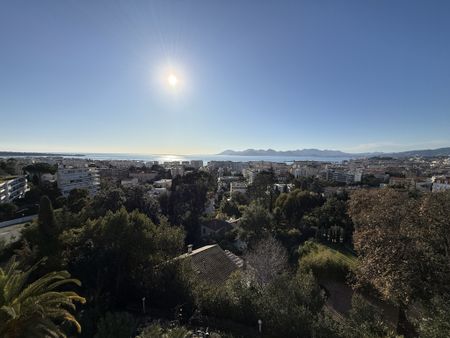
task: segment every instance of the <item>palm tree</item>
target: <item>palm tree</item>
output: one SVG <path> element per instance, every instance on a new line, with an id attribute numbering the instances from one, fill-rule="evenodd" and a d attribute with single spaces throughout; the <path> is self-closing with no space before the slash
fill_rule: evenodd
<path id="1" fill-rule="evenodd" d="M 82 331 L 80 325 L 70 311 L 75 309 L 75 302 L 85 303 L 85 299 L 72 291 L 55 291 L 58 287 L 73 283 L 80 286 L 80 281 L 70 278 L 70 274 L 66 271 L 51 272 L 38 279 L 31 284 L 27 283 L 29 276 L 37 267 L 39 263 L 30 268 L 23 271 L 19 269 L 19 264 L 13 256 L 4 269 L 0 268 L 0 336 L 5 338 L 28 337 L 67 337 L 58 325 L 67 322 L 73 324 L 78 332 Z"/>

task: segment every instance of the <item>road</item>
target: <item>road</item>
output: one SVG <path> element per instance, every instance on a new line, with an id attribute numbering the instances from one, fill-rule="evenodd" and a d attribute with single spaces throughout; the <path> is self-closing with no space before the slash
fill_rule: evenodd
<path id="1" fill-rule="evenodd" d="M 18 240 L 20 237 L 20 233 L 27 223 L 20 223 L 22 224 L 17 224 L 6 227 L 0 228 L 0 240 L 5 241 L 5 243 L 9 243 Z"/>

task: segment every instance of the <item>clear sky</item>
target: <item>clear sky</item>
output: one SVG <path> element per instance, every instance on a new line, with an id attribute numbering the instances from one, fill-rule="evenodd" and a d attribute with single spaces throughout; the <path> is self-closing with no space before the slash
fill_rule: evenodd
<path id="1" fill-rule="evenodd" d="M 270 148 L 281 150 L 304 148 L 337 149 L 347 151 L 389 151 L 450 146 L 450 1 L 419 0 L 328 0 L 293 1 L 241 0 L 142 0 L 38 0 L 0 0 L 0 150 L 158 153 L 195 154 L 217 153 L 225 149 Z M 166 80 L 171 73 L 179 82 L 172 88 Z"/>

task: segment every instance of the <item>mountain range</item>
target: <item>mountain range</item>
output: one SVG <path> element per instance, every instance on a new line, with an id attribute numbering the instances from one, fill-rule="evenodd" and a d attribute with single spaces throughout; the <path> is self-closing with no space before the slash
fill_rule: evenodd
<path id="1" fill-rule="evenodd" d="M 271 149 L 263 150 L 265 149 L 248 149 L 240 151 L 230 150 L 225 150 L 217 155 L 246 156 L 281 156 L 304 157 L 339 157 L 356 158 L 380 156 L 399 157 L 423 157 L 446 156 L 450 156 L 450 147 L 446 147 L 446 148 L 420 150 L 413 150 L 409 151 L 388 153 L 382 152 L 354 153 L 348 153 L 337 150 L 304 149 L 283 151 L 278 151 Z"/>

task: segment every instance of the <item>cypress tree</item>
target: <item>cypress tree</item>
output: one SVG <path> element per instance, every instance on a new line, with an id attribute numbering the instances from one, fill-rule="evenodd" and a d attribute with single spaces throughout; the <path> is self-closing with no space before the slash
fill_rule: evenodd
<path id="1" fill-rule="evenodd" d="M 57 233 L 56 223 L 53 210 L 52 204 L 48 196 L 42 196 L 40 202 L 39 212 L 38 217 L 38 225 L 40 230 L 45 236 L 50 237 L 54 237 Z"/>

